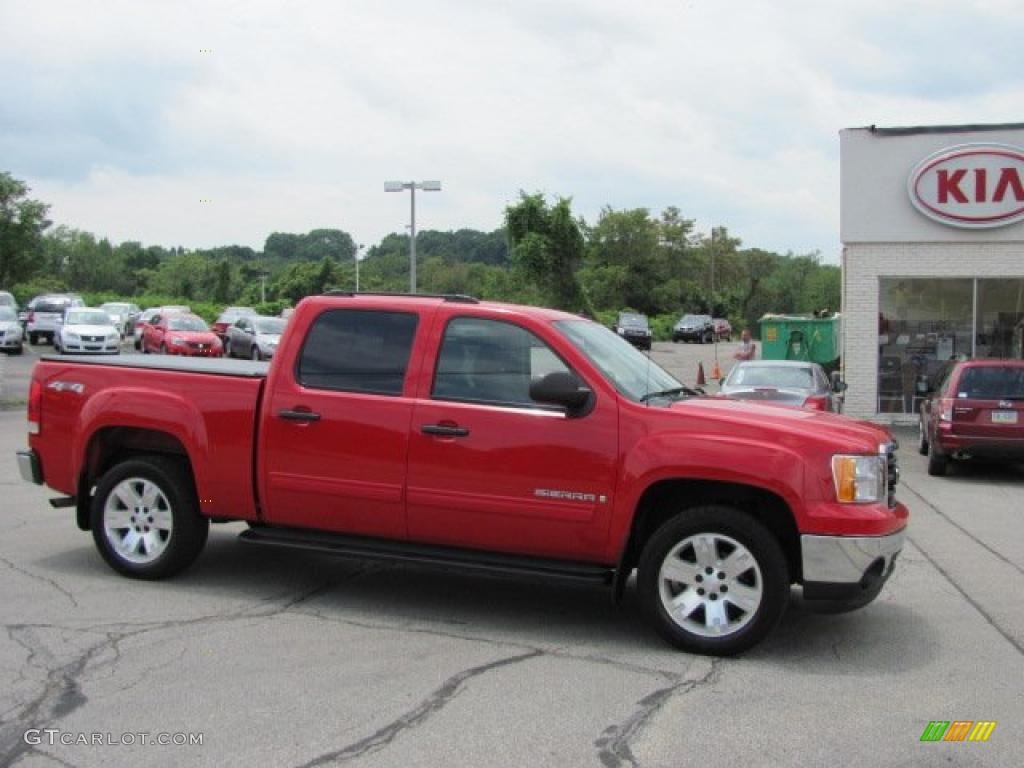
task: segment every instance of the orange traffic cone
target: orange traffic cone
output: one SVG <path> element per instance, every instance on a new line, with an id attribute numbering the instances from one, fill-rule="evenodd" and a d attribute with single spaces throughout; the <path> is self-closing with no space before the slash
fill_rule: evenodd
<path id="1" fill-rule="evenodd" d="M 711 375 L 713 380 L 717 381 L 721 380 L 722 376 L 721 370 L 718 361 L 716 360 L 713 365 Z"/>
<path id="2" fill-rule="evenodd" d="M 696 382 L 696 386 L 701 387 L 706 386 L 706 380 L 704 371 L 702 361 L 699 361 L 698 366 L 698 370 Z"/>

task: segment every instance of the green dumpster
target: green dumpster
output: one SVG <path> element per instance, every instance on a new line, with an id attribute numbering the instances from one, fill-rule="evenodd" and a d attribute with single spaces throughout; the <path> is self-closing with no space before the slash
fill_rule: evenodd
<path id="1" fill-rule="evenodd" d="M 836 368 L 841 351 L 841 316 L 837 313 L 826 317 L 817 317 L 810 315 L 782 315 L 766 314 L 759 321 L 762 350 L 762 358 L 768 360 L 800 360 L 816 362 L 830 369 Z"/>

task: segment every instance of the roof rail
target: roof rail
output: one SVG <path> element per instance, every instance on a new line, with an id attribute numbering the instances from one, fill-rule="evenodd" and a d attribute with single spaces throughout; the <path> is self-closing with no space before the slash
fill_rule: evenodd
<path id="1" fill-rule="evenodd" d="M 397 292 L 357 292 L 345 290 L 328 290 L 323 293 L 324 296 L 343 297 L 373 296 L 392 297 L 441 299 L 447 302 L 457 303 L 474 304 L 480 303 L 476 297 L 462 294 L 426 294 L 422 293 L 412 294 Z"/>

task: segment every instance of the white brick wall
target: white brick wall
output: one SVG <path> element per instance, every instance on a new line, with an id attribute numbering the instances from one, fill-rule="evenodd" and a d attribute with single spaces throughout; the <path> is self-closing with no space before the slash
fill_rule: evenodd
<path id="1" fill-rule="evenodd" d="M 845 411 L 848 415 L 884 421 L 915 420 L 913 413 L 904 418 L 891 414 L 877 415 L 879 277 L 934 278 L 947 277 L 990 278 L 995 277 L 1024 278 L 1024 242 L 990 242 L 981 243 L 846 243 L 844 257 L 843 294 L 844 331 L 843 358 L 844 376 L 849 385 L 846 397 Z"/>

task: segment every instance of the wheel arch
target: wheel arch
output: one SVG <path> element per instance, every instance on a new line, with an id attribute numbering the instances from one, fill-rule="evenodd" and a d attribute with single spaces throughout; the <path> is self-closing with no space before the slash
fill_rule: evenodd
<path id="1" fill-rule="evenodd" d="M 778 494 L 761 487 L 735 482 L 682 478 L 668 478 L 652 483 L 642 494 L 637 505 L 628 537 L 616 568 L 613 592 L 615 601 L 620 599 L 627 580 L 638 563 L 645 544 L 666 521 L 691 508 L 713 504 L 721 504 L 733 507 L 761 522 L 779 543 L 785 556 L 791 583 L 799 582 L 802 570 L 799 533 L 794 515 L 788 503 Z"/>
<path id="2" fill-rule="evenodd" d="M 106 426 L 95 431 L 87 443 L 78 482 L 76 512 L 76 523 L 83 532 L 90 529 L 90 510 L 94 489 L 100 477 L 113 466 L 127 459 L 149 455 L 160 455 L 171 456 L 183 461 L 194 482 L 194 473 L 191 459 L 182 441 L 171 433 L 156 429 L 122 426 Z"/>

